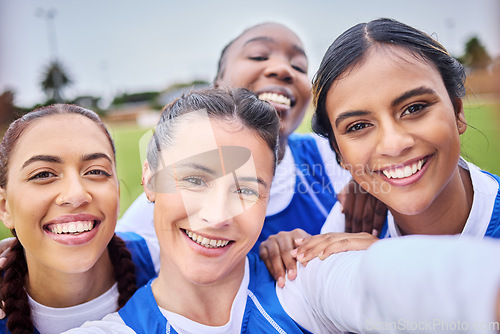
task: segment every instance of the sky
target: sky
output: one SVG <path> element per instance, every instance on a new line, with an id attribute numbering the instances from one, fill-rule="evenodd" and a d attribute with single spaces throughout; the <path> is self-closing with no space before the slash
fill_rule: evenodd
<path id="1" fill-rule="evenodd" d="M 465 41 L 474 36 L 478 36 L 492 56 L 500 56 L 500 0 L 352 0 L 348 1 L 328 0 L 188 0 L 184 1 L 158 0 L 133 1 L 126 0 L 0 0 L 0 94 L 7 89 L 15 91 L 15 104 L 26 108 L 46 99 L 39 84 L 43 67 L 55 57 L 61 60 L 75 82 L 65 94 L 69 99 L 79 95 L 98 95 L 108 101 L 117 94 L 164 89 L 174 83 L 201 80 L 211 81 L 215 75 L 217 62 L 221 49 L 244 29 L 261 22 L 277 22 L 287 25 L 302 38 L 309 58 L 309 75 L 311 79 L 320 62 L 322 55 L 337 36 L 355 24 L 381 17 L 394 18 L 431 34 L 453 54 L 458 56 L 463 53 Z"/>

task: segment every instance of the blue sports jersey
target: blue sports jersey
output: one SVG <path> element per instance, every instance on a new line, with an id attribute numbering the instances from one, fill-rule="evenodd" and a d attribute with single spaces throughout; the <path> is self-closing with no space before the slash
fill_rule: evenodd
<path id="1" fill-rule="evenodd" d="M 486 174 L 487 174 L 496 179 L 496 180 L 499 184 L 499 188 L 495 201 L 494 207 L 489 224 L 487 230 L 485 234 L 486 237 L 500 238 L 500 177 L 498 176 L 485 171 L 481 171 Z"/>
<path id="2" fill-rule="evenodd" d="M 151 259 L 150 252 L 144 239 L 135 233 L 131 232 L 119 232 L 115 233 L 125 242 L 127 248 L 130 252 L 135 266 L 137 286 L 142 286 L 148 282 L 152 278 L 156 276 L 153 263 Z M 7 316 L 3 319 L 0 319 L 0 334 L 7 333 L 12 333 L 7 328 Z M 34 333 L 38 334 L 38 331 L 35 327 Z M 83 322 L 86 319 L 82 319 Z"/>
<path id="3" fill-rule="evenodd" d="M 275 282 L 267 270 L 263 262 L 259 260 L 257 254 L 248 254 L 250 274 L 250 278 L 247 293 L 247 300 L 241 327 L 241 333 L 310 333 L 302 328 L 292 320 L 284 310 L 280 303 L 276 294 Z M 151 280 L 148 284 L 139 289 L 124 307 L 118 312 L 125 324 L 138 333 L 177 333 L 171 326 L 159 309 L 151 289 Z"/>
<path id="4" fill-rule="evenodd" d="M 297 228 L 301 228 L 310 234 L 319 234 L 329 212 L 337 200 L 332 181 L 326 172 L 325 166 L 316 142 L 312 136 L 292 134 L 288 139 L 288 144 L 291 150 L 294 160 L 296 168 L 296 177 L 294 194 L 290 203 L 284 210 L 274 215 L 266 217 L 262 231 L 257 242 L 251 250 L 258 254 L 259 246 L 261 242 L 266 240 L 271 235 L 276 234 L 281 231 L 290 231 Z"/>

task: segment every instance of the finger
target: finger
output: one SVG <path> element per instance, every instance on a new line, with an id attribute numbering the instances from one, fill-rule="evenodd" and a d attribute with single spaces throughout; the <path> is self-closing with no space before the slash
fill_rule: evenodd
<path id="1" fill-rule="evenodd" d="M 368 238 L 364 237 L 360 237 L 358 238 L 347 238 L 338 240 L 335 242 L 328 245 L 320 256 L 318 256 L 322 261 L 333 254 L 350 251 L 354 251 L 365 250 L 379 239 L 372 237 Z"/>
<path id="2" fill-rule="evenodd" d="M 352 232 L 352 214 L 354 210 L 355 198 L 355 186 L 353 182 L 355 181 L 351 180 L 347 186 L 347 192 L 345 193 L 345 197 L 343 207 L 343 212 L 345 216 L 345 232 Z"/>
<path id="3" fill-rule="evenodd" d="M 341 204 L 343 208 L 345 204 L 346 195 L 349 191 L 349 185 L 346 185 L 337 195 L 337 199 Z"/>
<path id="4" fill-rule="evenodd" d="M 364 214 L 365 206 L 367 195 L 366 193 L 363 193 L 358 189 L 355 195 L 356 196 L 355 201 L 353 206 L 353 210 L 351 220 L 351 227 L 352 225 L 351 232 L 353 233 L 357 233 L 362 231 L 362 227 Z"/>
<path id="5" fill-rule="evenodd" d="M 272 265 L 267 248 L 262 244 L 259 247 L 259 255 L 260 257 L 263 261 L 271 275 L 276 281 L 277 279 L 276 274 Z"/>
<path id="6" fill-rule="evenodd" d="M 388 210 L 387 205 L 382 202 L 378 200 L 376 200 L 375 208 L 375 212 L 373 225 L 373 229 L 377 234 L 374 236 L 378 236 L 384 225 L 386 220 Z"/>
<path id="7" fill-rule="evenodd" d="M 362 224 L 361 230 L 358 232 L 365 232 L 370 233 L 372 232 L 374 228 L 375 210 L 373 198 L 371 195 L 367 195 L 367 199 L 365 201 L 364 209 L 363 213 Z"/>
<path id="8" fill-rule="evenodd" d="M 334 234 L 330 235 L 320 235 L 312 239 L 298 249 L 297 260 L 304 265 L 311 260 L 319 256 L 327 246 L 337 238 Z"/>

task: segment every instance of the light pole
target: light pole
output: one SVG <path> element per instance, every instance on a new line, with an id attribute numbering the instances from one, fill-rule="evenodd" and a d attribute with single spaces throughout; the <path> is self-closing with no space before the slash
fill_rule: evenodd
<path id="1" fill-rule="evenodd" d="M 36 16 L 46 20 L 49 46 L 49 50 L 52 58 L 54 60 L 58 58 L 57 41 L 56 36 L 56 32 L 54 23 L 54 19 L 57 13 L 57 11 L 53 8 L 46 10 L 42 8 L 37 8 L 35 14 Z"/>
<path id="2" fill-rule="evenodd" d="M 58 59 L 58 55 L 56 33 L 54 21 L 57 11 L 53 8 L 46 10 L 42 8 L 37 8 L 35 15 L 42 18 L 46 20 L 47 26 L 48 39 L 49 47 L 49 51 L 52 58 L 49 67 L 50 74 L 52 78 L 53 84 L 53 99 L 58 103 L 62 102 L 62 98 L 60 92 L 60 88 L 63 82 L 61 70 L 60 65 Z"/>

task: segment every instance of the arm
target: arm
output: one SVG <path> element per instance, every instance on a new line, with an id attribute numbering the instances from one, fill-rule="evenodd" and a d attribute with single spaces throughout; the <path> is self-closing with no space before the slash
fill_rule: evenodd
<path id="1" fill-rule="evenodd" d="M 307 267 L 299 266 L 297 280 L 286 283 L 285 288 L 277 290 L 278 296 L 288 314 L 306 329 L 315 331 L 318 324 L 331 331 L 336 328 L 343 331 L 362 332 L 392 332 L 401 331 L 414 332 L 419 330 L 412 327 L 424 323 L 422 331 L 441 332 L 445 326 L 455 326 L 459 320 L 471 332 L 495 332 L 488 328 L 479 328 L 482 324 L 494 326 L 498 292 L 500 285 L 500 267 L 496 256 L 500 253 L 500 243 L 496 241 L 478 241 L 446 236 L 414 236 L 383 240 L 377 243 L 366 251 L 342 253 L 330 257 L 324 261 L 312 260 Z"/>
<path id="2" fill-rule="evenodd" d="M 342 204 L 345 217 L 345 232 L 351 233 L 364 232 L 370 233 L 377 237 L 381 230 L 385 221 L 387 214 L 387 206 L 374 197 L 361 187 L 352 179 L 342 190 L 338 195 L 338 201 Z"/>

